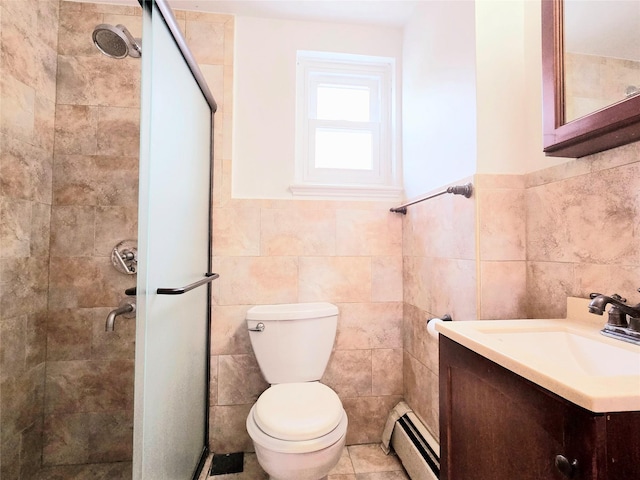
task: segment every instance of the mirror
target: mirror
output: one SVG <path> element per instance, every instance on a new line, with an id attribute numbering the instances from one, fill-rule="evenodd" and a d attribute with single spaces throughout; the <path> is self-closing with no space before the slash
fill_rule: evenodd
<path id="1" fill-rule="evenodd" d="M 640 2 L 633 0 L 602 1 L 564 0 L 564 54 L 565 122 L 572 121 L 640 93 Z"/>
<path id="2" fill-rule="evenodd" d="M 621 0 L 613 2 L 605 0 L 542 0 L 543 103 L 544 151 L 547 155 L 578 158 L 629 143 L 640 139 L 640 3 L 636 0 Z"/>

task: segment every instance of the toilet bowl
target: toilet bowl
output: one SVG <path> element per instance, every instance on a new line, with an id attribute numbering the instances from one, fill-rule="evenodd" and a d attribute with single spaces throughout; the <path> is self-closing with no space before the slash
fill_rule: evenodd
<path id="1" fill-rule="evenodd" d="M 263 392 L 251 409 L 246 422 L 247 431 L 253 442 L 258 461 L 271 480 L 324 480 L 340 459 L 345 442 L 348 419 L 338 395 L 329 387 L 319 382 L 328 362 L 335 337 L 338 310 L 336 306 L 326 303 L 271 305 L 253 307 L 247 313 L 247 322 L 252 346 L 262 373 L 271 386 Z"/>
<path id="2" fill-rule="evenodd" d="M 253 441 L 258 461 L 262 467 L 270 476 L 270 480 L 317 480 L 325 478 L 340 459 L 345 442 L 348 420 L 339 398 L 330 388 L 317 382 L 274 385 L 266 390 L 252 408 L 246 422 L 248 432 Z"/>

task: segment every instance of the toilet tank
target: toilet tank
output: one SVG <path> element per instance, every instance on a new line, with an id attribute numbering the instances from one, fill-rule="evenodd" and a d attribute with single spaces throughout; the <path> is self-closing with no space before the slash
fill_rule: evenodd
<path id="1" fill-rule="evenodd" d="M 327 365 L 334 343 L 337 325 L 338 307 L 329 303 L 300 303 L 296 304 L 266 305 L 255 306 L 249 309 L 246 316 L 251 344 L 262 373 L 266 381 L 271 384 L 313 381 L 320 380 Z M 257 331 L 260 323 L 264 325 L 263 331 Z"/>

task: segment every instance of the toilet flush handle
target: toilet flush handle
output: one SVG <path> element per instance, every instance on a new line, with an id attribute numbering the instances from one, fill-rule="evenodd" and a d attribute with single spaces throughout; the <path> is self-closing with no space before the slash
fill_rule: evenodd
<path id="1" fill-rule="evenodd" d="M 264 331 L 265 327 L 264 323 L 260 322 L 255 326 L 257 327 L 253 328 L 249 328 L 248 331 L 256 332 L 260 332 Z"/>

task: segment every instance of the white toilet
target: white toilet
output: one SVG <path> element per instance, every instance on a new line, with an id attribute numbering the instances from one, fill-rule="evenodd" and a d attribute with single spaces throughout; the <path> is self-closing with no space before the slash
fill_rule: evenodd
<path id="1" fill-rule="evenodd" d="M 330 357 L 336 333 L 338 308 L 330 303 L 302 303 L 292 304 L 255 306 L 248 311 L 246 317 L 251 343 L 263 376 L 271 386 L 260 396 L 250 412 L 246 422 L 247 430 L 253 441 L 258 461 L 271 480 L 323 480 L 339 461 L 345 442 L 348 420 L 339 397 L 331 388 L 319 383 Z"/>

